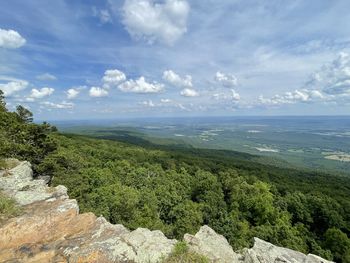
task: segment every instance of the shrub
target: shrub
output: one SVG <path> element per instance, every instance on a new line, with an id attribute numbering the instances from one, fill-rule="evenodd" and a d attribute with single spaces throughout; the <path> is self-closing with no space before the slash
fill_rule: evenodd
<path id="1" fill-rule="evenodd" d="M 178 242 L 177 242 L 171 254 L 168 258 L 163 261 L 163 263 L 209 263 L 209 261 L 206 257 L 190 251 L 186 243 L 182 241 Z"/>
<path id="2" fill-rule="evenodd" d="M 2 193 L 0 191 L 0 223 L 6 220 L 19 214 L 20 213 L 20 209 L 16 204 L 14 200 L 9 198 Z"/>

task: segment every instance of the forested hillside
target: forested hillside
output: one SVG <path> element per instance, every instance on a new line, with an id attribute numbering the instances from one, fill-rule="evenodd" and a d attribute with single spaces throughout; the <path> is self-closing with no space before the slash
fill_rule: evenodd
<path id="1" fill-rule="evenodd" d="M 242 158 L 228 152 L 190 149 L 152 149 L 121 142 L 57 133 L 55 128 L 47 124 L 38 125 L 32 123 L 32 114 L 22 107 L 18 107 L 15 113 L 6 111 L 4 99 L 1 96 L 0 115 L 0 158 L 14 157 L 33 162 L 37 175 L 51 175 L 53 185 L 63 184 L 68 188 L 70 197 L 78 200 L 82 212 L 91 211 L 98 215 L 104 215 L 111 223 L 120 223 L 132 229 L 140 226 L 152 229 L 160 229 L 169 237 L 182 238 L 183 234 L 196 232 L 202 224 L 207 224 L 219 233 L 224 235 L 235 249 L 239 249 L 250 244 L 255 236 L 275 244 L 298 250 L 305 253 L 310 252 L 338 262 L 350 262 L 350 179 L 324 174 L 315 174 L 298 170 L 283 169 L 250 161 L 248 156 Z"/>

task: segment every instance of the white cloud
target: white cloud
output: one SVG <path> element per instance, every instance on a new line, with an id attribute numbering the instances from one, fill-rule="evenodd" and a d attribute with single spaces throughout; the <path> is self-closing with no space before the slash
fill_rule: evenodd
<path id="1" fill-rule="evenodd" d="M 91 87 L 89 91 L 89 95 L 92 97 L 104 97 L 108 95 L 108 91 L 102 88 L 98 87 Z"/>
<path id="2" fill-rule="evenodd" d="M 155 107 L 155 105 L 152 100 L 146 100 L 148 101 L 144 101 L 141 103 L 143 106 L 150 107 Z"/>
<path id="3" fill-rule="evenodd" d="M 258 98 L 258 100 L 259 104 L 269 106 L 280 105 L 284 103 L 283 100 L 282 102 L 279 95 L 276 95 L 271 98 L 266 98 L 262 95 L 261 94 Z"/>
<path id="4" fill-rule="evenodd" d="M 171 70 L 167 70 L 163 72 L 163 80 L 164 80 L 173 85 L 177 87 L 182 88 L 180 94 L 185 97 L 195 97 L 199 95 L 197 91 L 193 88 L 192 80 L 192 76 L 188 75 L 184 76 L 183 78 L 173 71 Z"/>
<path id="5" fill-rule="evenodd" d="M 337 58 L 330 63 L 325 65 L 317 72 L 312 75 L 311 80 L 306 83 L 306 87 L 311 87 L 322 91 L 330 95 L 340 96 L 345 95 L 350 95 L 350 55 L 347 53 L 341 52 Z"/>
<path id="6" fill-rule="evenodd" d="M 183 96 L 188 97 L 194 97 L 199 96 L 199 94 L 196 90 L 187 88 L 185 89 L 184 89 L 179 93 Z"/>
<path id="7" fill-rule="evenodd" d="M 238 82 L 237 78 L 234 75 L 230 74 L 225 74 L 218 71 L 215 76 L 215 80 L 219 83 L 220 83 L 225 87 L 231 88 L 237 86 Z"/>
<path id="8" fill-rule="evenodd" d="M 161 99 L 161 101 L 160 99 L 161 103 L 169 103 L 172 101 L 169 99 Z"/>
<path id="9" fill-rule="evenodd" d="M 99 18 L 99 19 L 102 24 L 111 23 L 112 23 L 112 18 L 110 12 L 106 9 L 98 9 L 97 7 L 93 7 L 92 10 L 92 15 L 95 17 Z"/>
<path id="10" fill-rule="evenodd" d="M 317 90 L 310 90 L 308 91 L 309 93 L 310 98 L 317 99 L 324 99 L 325 97 L 326 96 L 319 91 Z"/>
<path id="11" fill-rule="evenodd" d="M 180 103 L 176 105 L 176 106 L 182 110 L 189 110 L 182 104 Z"/>
<path id="12" fill-rule="evenodd" d="M 180 38 L 183 34 L 187 32 L 187 18 L 190 10 L 190 6 L 186 0 L 166 0 L 162 3 L 154 0 L 125 0 L 122 10 L 123 10 L 123 23 L 130 35 L 137 39 L 144 39 L 151 43 L 156 41 L 171 45 Z"/>
<path id="13" fill-rule="evenodd" d="M 5 96 L 11 96 L 15 93 L 19 91 L 23 90 L 27 88 L 29 84 L 27 81 L 19 80 L 14 80 L 16 81 L 11 81 L 7 83 L 1 84 L 0 85 L 0 90 L 2 90 L 3 91 Z"/>
<path id="14" fill-rule="evenodd" d="M 14 49 L 18 48 L 22 46 L 26 43 L 26 40 L 17 32 L 13 30 L 8 30 L 0 29 L 0 48 L 5 48 Z"/>
<path id="15" fill-rule="evenodd" d="M 311 102 L 322 101 L 329 103 L 337 103 L 349 97 L 350 95 L 350 54 L 342 52 L 339 56 L 330 63 L 323 65 L 320 70 L 312 74 L 310 78 L 303 87 L 292 92 L 286 92 L 282 95 L 278 94 L 270 98 L 266 98 L 261 95 L 258 99 L 259 103 L 263 105 L 273 105 L 292 104 L 300 102 L 309 103 Z"/>
<path id="16" fill-rule="evenodd" d="M 77 97 L 79 95 L 80 91 L 78 89 L 70 88 L 72 89 L 68 89 L 66 92 L 67 96 L 67 99 L 73 99 Z"/>
<path id="17" fill-rule="evenodd" d="M 164 87 L 164 85 L 156 82 L 150 83 L 147 82 L 143 76 L 136 80 L 129 80 L 123 83 L 118 86 L 119 89 L 124 92 L 141 93 L 158 93 L 162 91 Z"/>
<path id="18" fill-rule="evenodd" d="M 103 87 L 109 89 L 107 88 L 115 87 L 122 82 L 126 80 L 126 78 L 125 74 L 117 69 L 109 69 L 111 70 L 106 70 L 104 75 L 102 79 L 103 85 Z"/>
<path id="19" fill-rule="evenodd" d="M 75 106 L 74 103 L 68 102 L 62 101 L 64 102 L 58 103 L 54 103 L 46 101 L 44 102 L 43 102 L 40 104 L 48 108 L 59 109 L 71 109 Z"/>
<path id="20" fill-rule="evenodd" d="M 192 88 L 193 86 L 192 81 L 192 77 L 189 75 L 187 75 L 183 78 L 182 78 L 172 70 L 168 70 L 163 72 L 163 80 L 164 80 L 175 86 L 183 88 Z"/>
<path id="21" fill-rule="evenodd" d="M 223 101 L 236 101 L 236 102 L 240 100 L 240 94 L 233 89 L 232 90 L 231 88 L 230 93 L 224 92 L 220 93 L 216 93 L 211 96 L 216 100 Z"/>
<path id="22" fill-rule="evenodd" d="M 259 103 L 262 105 L 276 106 L 286 104 L 292 104 L 300 102 L 304 102 L 305 103 L 317 101 L 322 100 L 326 98 L 321 92 L 317 90 L 312 90 L 303 89 L 299 90 L 296 90 L 292 92 L 285 92 L 285 93 L 281 95 L 277 94 L 270 98 L 265 98 L 264 96 L 260 95 L 258 99 Z"/>
<path id="23" fill-rule="evenodd" d="M 236 101 L 240 100 L 240 96 L 239 93 L 238 93 L 233 89 L 231 89 L 232 97 L 232 99 Z"/>
<path id="24" fill-rule="evenodd" d="M 284 96 L 285 99 L 291 101 L 291 102 L 298 101 L 306 102 L 306 101 L 310 100 L 310 96 L 308 92 L 306 91 L 302 92 L 304 91 L 295 90 L 294 92 L 286 92 Z"/>
<path id="25" fill-rule="evenodd" d="M 31 97 L 28 97 L 24 99 L 17 99 L 18 102 L 23 102 L 21 101 L 30 102 L 34 102 L 35 100 L 35 99 Z"/>
<path id="26" fill-rule="evenodd" d="M 309 103 L 311 102 L 322 101 L 329 103 L 337 103 L 343 99 L 350 96 L 350 55 L 346 53 L 340 53 L 338 57 L 330 63 L 323 65 L 319 71 L 313 73 L 302 89 L 296 90 L 292 92 L 286 92 L 282 95 L 278 94 L 270 98 L 266 98 L 261 95 L 258 99 L 259 103 L 263 105 L 275 105 L 292 104 L 300 102 Z"/>
<path id="27" fill-rule="evenodd" d="M 81 85 L 83 86 L 75 86 L 71 88 L 66 91 L 65 92 L 67 96 L 67 99 L 71 100 L 76 98 L 81 92 L 83 90 L 87 89 L 87 86 Z"/>
<path id="28" fill-rule="evenodd" d="M 36 77 L 38 80 L 49 81 L 56 80 L 57 78 L 53 75 L 49 73 L 44 73 L 44 74 L 36 76 Z"/>
<path id="29" fill-rule="evenodd" d="M 36 89 L 32 89 L 29 98 L 34 99 L 40 99 L 51 95 L 54 91 L 54 89 L 52 88 L 45 87 L 43 88 L 39 89 L 41 90 Z"/>

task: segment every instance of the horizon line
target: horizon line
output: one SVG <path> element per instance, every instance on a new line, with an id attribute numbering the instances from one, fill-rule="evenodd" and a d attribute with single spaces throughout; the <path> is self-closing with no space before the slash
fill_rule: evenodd
<path id="1" fill-rule="evenodd" d="M 44 119 L 35 119 L 35 122 L 49 122 L 53 121 L 55 122 L 60 121 L 58 122 L 69 121 L 101 121 L 124 120 L 133 120 L 138 119 L 136 120 L 147 119 L 184 119 L 207 118 L 295 118 L 300 117 L 298 118 L 323 117 L 330 117 L 328 118 L 337 117 L 350 117 L 350 113 L 349 115 L 344 115 L 338 114 L 340 115 L 221 115 L 213 116 L 207 115 L 185 116 L 168 116 L 136 117 L 132 117 L 134 116 L 126 117 L 103 118 L 79 119 L 48 119 L 42 120 Z"/>

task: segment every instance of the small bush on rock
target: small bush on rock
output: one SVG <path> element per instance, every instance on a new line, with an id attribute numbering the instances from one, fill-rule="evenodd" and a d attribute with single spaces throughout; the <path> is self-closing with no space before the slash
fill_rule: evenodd
<path id="1" fill-rule="evenodd" d="M 172 253 L 171 254 L 168 258 L 163 261 L 163 263 L 209 263 L 209 261 L 206 257 L 193 252 L 190 252 L 188 247 L 186 243 L 182 241 L 179 241 L 175 246 Z"/>
<path id="2" fill-rule="evenodd" d="M 20 212 L 20 208 L 16 205 L 15 201 L 7 197 L 3 194 L 0 191 L 0 223 L 1 223 L 9 218 L 13 217 L 19 214 Z"/>

